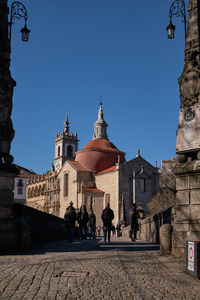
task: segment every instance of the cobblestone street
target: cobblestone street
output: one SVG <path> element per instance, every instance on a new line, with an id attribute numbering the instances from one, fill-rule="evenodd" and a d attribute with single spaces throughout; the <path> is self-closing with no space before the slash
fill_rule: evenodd
<path id="1" fill-rule="evenodd" d="M 132 244 L 127 240 L 120 238 L 114 238 L 111 243 L 103 243 L 99 241 L 77 241 L 71 244 L 65 241 L 50 243 L 42 246 L 38 249 L 23 255 L 5 256 L 0 256 L 0 300 L 10 299 L 17 300 L 25 299 L 29 300 L 34 299 L 66 299 L 70 300 L 75 299 L 110 300 L 127 299 L 188 299 L 200 299 L 200 281 L 184 273 L 184 264 L 183 260 L 172 257 L 160 257 L 157 245 L 139 242 Z"/>

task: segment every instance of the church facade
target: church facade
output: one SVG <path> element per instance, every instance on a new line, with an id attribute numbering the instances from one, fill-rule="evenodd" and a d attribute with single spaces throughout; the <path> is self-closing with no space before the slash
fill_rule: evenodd
<path id="1" fill-rule="evenodd" d="M 100 103 L 98 118 L 94 125 L 94 131 L 93 138 L 82 150 L 78 151 L 78 136 L 70 131 L 68 117 L 65 123 L 65 127 L 63 131 L 60 135 L 56 135 L 55 146 L 55 159 L 51 171 L 32 180 L 30 180 L 27 186 L 27 205 L 34 207 L 59 216 L 62 218 L 71 201 L 78 210 L 83 203 L 89 211 L 92 208 L 97 218 L 97 226 L 102 224 L 100 217 L 103 209 L 108 201 L 115 214 L 113 223 L 116 225 L 120 221 L 128 225 L 128 212 L 133 202 L 138 206 L 143 207 L 147 212 L 147 204 L 151 201 L 152 197 L 159 189 L 159 176 L 158 169 L 142 158 L 139 151 L 136 157 L 128 161 L 126 161 L 124 152 L 120 150 L 109 140 L 107 132 L 107 124 L 104 119 L 102 103 Z M 50 184 L 51 180 L 51 188 L 49 188 Z"/>

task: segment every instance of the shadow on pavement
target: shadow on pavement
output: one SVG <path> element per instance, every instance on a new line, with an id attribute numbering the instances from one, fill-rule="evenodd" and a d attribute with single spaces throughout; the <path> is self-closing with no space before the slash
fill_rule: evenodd
<path id="1" fill-rule="evenodd" d="M 71 252 L 102 251 L 155 251 L 160 249 L 160 246 L 158 244 L 145 242 L 132 242 L 116 239 L 110 242 L 103 242 L 102 238 L 98 238 L 95 240 L 86 240 L 82 241 L 80 240 L 76 240 L 71 243 L 65 240 L 47 243 L 36 247 L 32 250 L 27 252 L 19 253 L 15 253 L 15 255 L 21 254 L 26 255 L 33 255 L 49 253 Z"/>

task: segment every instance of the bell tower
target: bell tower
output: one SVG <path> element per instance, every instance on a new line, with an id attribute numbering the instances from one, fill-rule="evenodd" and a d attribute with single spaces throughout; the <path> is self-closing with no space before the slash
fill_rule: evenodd
<path id="1" fill-rule="evenodd" d="M 55 171 L 58 172 L 62 167 L 66 160 L 74 160 L 75 158 L 75 153 L 78 149 L 78 137 L 77 133 L 73 134 L 70 130 L 68 116 L 67 114 L 66 121 L 64 122 L 65 126 L 64 129 L 62 133 L 56 135 L 55 146 L 55 156 L 54 161 Z"/>

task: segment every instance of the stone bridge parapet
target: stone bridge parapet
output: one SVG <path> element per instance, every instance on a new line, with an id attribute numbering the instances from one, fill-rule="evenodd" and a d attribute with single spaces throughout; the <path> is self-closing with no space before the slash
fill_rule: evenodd
<path id="1" fill-rule="evenodd" d="M 29 207 L 21 204 L 13 204 L 13 210 L 14 218 L 16 222 L 16 226 L 17 238 L 18 243 L 17 247 L 19 251 L 22 251 L 30 249 L 34 246 L 47 242 L 52 241 L 66 239 L 67 234 L 65 224 L 63 219 L 49 214 Z"/>

